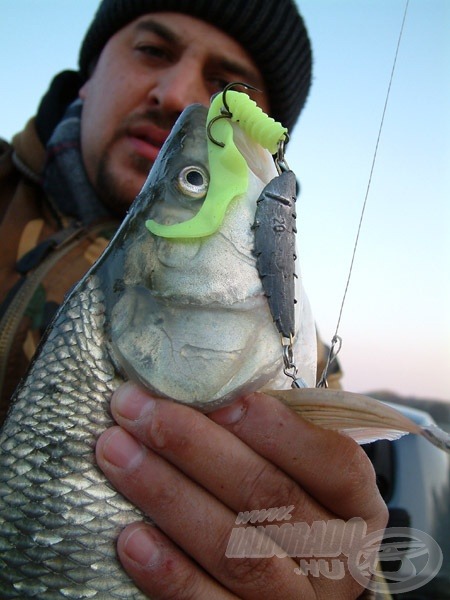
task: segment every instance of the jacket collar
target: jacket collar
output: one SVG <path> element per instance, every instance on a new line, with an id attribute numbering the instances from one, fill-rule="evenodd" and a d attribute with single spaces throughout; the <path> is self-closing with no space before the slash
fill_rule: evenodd
<path id="1" fill-rule="evenodd" d="M 46 151 L 37 133 L 34 116 L 25 126 L 24 130 L 14 136 L 12 142 L 15 154 L 18 160 L 15 162 L 18 169 L 28 178 L 34 180 L 41 177 L 44 169 L 46 158 Z"/>

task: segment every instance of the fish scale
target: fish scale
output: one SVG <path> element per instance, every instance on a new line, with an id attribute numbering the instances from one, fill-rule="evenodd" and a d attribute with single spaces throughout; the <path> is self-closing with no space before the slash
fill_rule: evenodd
<path id="1" fill-rule="evenodd" d="M 98 277 L 91 275 L 73 295 L 58 316 L 42 349 L 19 393 L 3 430 L 0 445 L 0 593 L 2 599 L 32 597 L 45 599 L 118 598 L 144 598 L 119 565 L 115 551 L 115 540 L 124 525 L 143 517 L 141 513 L 112 488 L 94 462 L 94 446 L 98 435 L 113 423 L 107 407 L 108 399 L 121 381 L 114 370 L 104 344 L 104 305 Z M 89 386 L 74 387 L 73 382 L 89 382 Z"/>

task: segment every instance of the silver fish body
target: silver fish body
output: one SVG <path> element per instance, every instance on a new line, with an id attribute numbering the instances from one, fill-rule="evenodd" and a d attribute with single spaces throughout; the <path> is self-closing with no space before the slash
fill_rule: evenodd
<path id="1" fill-rule="evenodd" d="M 0 448 L 0 593 L 1 599 L 26 598 L 139 598 L 140 593 L 119 566 L 115 552 L 115 540 L 120 529 L 140 516 L 137 510 L 111 488 L 94 463 L 94 446 L 98 435 L 112 423 L 108 408 L 110 395 L 120 382 L 112 365 L 104 344 L 104 298 L 98 277 L 91 275 L 65 305 L 18 395 L 1 433 Z"/>
<path id="2" fill-rule="evenodd" d="M 122 569 L 116 557 L 115 543 L 120 529 L 144 516 L 110 486 L 94 462 L 94 447 L 99 434 L 112 424 L 109 408 L 110 396 L 123 380 L 133 378 L 162 395 L 208 410 L 231 400 L 242 391 L 258 389 L 270 381 L 276 387 L 282 368 L 279 336 L 263 294 L 252 249 L 252 226 L 257 197 L 267 182 L 266 166 L 259 166 L 259 157 L 249 152 L 250 180 L 248 196 L 228 213 L 222 230 L 210 238 L 176 243 L 152 236 L 143 226 L 148 218 L 169 223 L 187 219 L 198 211 L 208 176 L 206 152 L 206 109 L 197 105 L 185 110 L 165 144 L 141 192 L 105 253 L 67 298 L 50 329 L 25 380 L 20 385 L 0 435 L 0 598 L 67 599 L 144 598 Z M 305 342 L 310 364 L 315 363 L 313 321 L 309 319 L 299 336 L 299 350 Z M 307 315 L 307 303 L 299 300 Z"/>

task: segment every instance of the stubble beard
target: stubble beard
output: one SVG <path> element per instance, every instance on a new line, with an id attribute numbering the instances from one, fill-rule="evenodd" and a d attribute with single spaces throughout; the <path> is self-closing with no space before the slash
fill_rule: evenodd
<path id="1" fill-rule="evenodd" d="M 123 218 L 134 200 L 139 190 L 134 195 L 124 188 L 124 184 L 119 179 L 111 164 L 109 152 L 107 152 L 102 158 L 99 163 L 96 179 L 96 189 L 99 196 L 104 205 L 116 216 Z M 141 156 L 135 155 L 129 158 L 132 169 L 142 176 L 142 184 L 144 183 L 151 167 L 152 163 L 147 159 Z"/>
<path id="2" fill-rule="evenodd" d="M 126 183 L 121 182 L 113 166 L 112 154 L 115 143 L 121 139 L 137 123 L 150 122 L 163 129 L 171 130 L 178 116 L 177 114 L 166 116 L 157 111 L 146 111 L 148 112 L 131 115 L 124 121 L 111 142 L 109 147 L 100 160 L 95 183 L 97 192 L 104 205 L 115 215 L 123 218 L 140 189 L 134 191 L 134 196 L 126 188 Z M 138 154 L 131 154 L 126 158 L 128 167 L 142 177 L 142 185 L 143 185 L 153 164 L 150 160 Z"/>

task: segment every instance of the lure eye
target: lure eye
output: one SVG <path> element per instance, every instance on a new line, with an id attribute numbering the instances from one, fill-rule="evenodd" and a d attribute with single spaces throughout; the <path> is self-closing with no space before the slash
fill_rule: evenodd
<path id="1" fill-rule="evenodd" d="M 206 171 L 197 166 L 189 166 L 182 169 L 178 176 L 177 183 L 180 190 L 185 194 L 195 199 L 201 199 L 206 195 L 209 183 L 209 177 Z"/>

